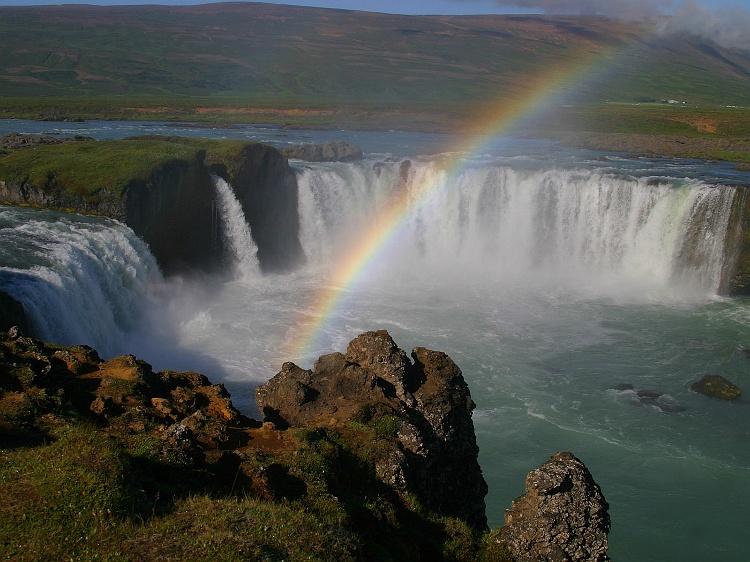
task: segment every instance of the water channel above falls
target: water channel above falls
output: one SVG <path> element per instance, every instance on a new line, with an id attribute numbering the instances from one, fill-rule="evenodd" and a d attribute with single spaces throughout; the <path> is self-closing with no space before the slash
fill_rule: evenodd
<path id="1" fill-rule="evenodd" d="M 745 512 L 750 500 L 750 368 L 750 299 L 717 297 L 727 218 L 736 174 L 730 166 L 671 160 L 644 160 L 564 148 L 552 142 L 502 138 L 460 159 L 461 167 L 447 165 L 464 146 L 453 137 L 407 133 L 285 131 L 272 127 L 241 127 L 223 130 L 136 123 L 63 124 L 1 121 L 0 131 L 89 135 L 100 139 L 158 133 L 260 140 L 281 147 L 290 143 L 346 140 L 366 150 L 363 162 L 318 164 L 292 161 L 299 187 L 300 233 L 308 263 L 290 274 L 262 275 L 253 262 L 254 253 L 235 246 L 227 277 L 199 281 L 162 278 L 146 247 L 125 227 L 112 221 L 27 209 L 0 207 L 0 289 L 23 301 L 44 337 L 66 344 L 87 343 L 106 356 L 133 352 L 159 369 L 196 370 L 226 384 L 239 408 L 253 416 L 252 388 L 275 374 L 286 359 L 308 368 L 319 354 L 343 350 L 354 335 L 384 327 L 406 351 L 418 345 L 447 352 L 463 371 L 477 406 L 474 416 L 482 468 L 489 485 L 488 514 L 492 527 L 500 524 L 509 502 L 523 491 L 524 476 L 556 451 L 570 450 L 586 463 L 611 506 L 610 556 L 616 561 L 744 560 Z M 337 287 L 330 274 L 361 224 L 384 209 L 396 194 L 415 204 L 373 259 L 345 285 Z M 691 393 L 688 386 L 707 373 L 723 375 L 741 387 L 746 395 L 730 404 Z M 235 243 L 249 235 L 237 223 L 237 207 L 222 195 L 222 218 Z M 320 308 L 320 296 L 335 290 L 339 296 L 336 306 Z M 316 328 L 305 346 L 293 346 L 310 324 Z M 301 349 L 299 356 L 283 356 L 289 349 Z"/>

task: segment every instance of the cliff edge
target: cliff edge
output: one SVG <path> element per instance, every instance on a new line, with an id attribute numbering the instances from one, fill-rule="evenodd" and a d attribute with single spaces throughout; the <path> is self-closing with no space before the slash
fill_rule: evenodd
<path id="1" fill-rule="evenodd" d="M 211 272 L 223 268 L 224 249 L 212 175 L 219 175 L 230 183 L 242 205 L 258 250 L 261 268 L 271 271 L 295 267 L 304 259 L 299 237 L 296 178 L 286 159 L 273 147 L 250 142 L 154 136 L 133 137 L 116 141 L 99 141 L 83 138 L 63 141 L 44 137 L 35 140 L 28 135 L 9 135 L 6 147 L 0 154 L 0 203 L 29 205 L 38 207 L 103 215 L 125 223 L 146 242 L 165 273 L 170 274 L 194 270 Z"/>

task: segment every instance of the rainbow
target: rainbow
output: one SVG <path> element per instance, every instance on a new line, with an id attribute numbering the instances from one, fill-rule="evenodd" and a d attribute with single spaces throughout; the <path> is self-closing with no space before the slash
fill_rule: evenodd
<path id="1" fill-rule="evenodd" d="M 450 179 L 458 177 L 465 168 L 468 155 L 479 153 L 492 139 L 508 133 L 521 122 L 537 114 L 554 103 L 556 97 L 598 67 L 600 62 L 607 60 L 611 50 L 589 53 L 566 64 L 559 64 L 538 74 L 529 85 L 510 99 L 506 98 L 490 107 L 484 107 L 472 126 L 465 131 L 464 137 L 469 139 L 468 144 L 463 144 L 458 151 L 445 151 L 450 155 L 445 165 L 449 182 L 427 181 L 411 190 L 403 190 L 378 214 L 377 219 L 363 229 L 360 237 L 351 244 L 348 251 L 336 265 L 324 289 L 320 290 L 306 312 L 295 335 L 286 346 L 286 359 L 298 360 L 312 351 L 320 335 L 331 319 L 344 305 L 351 288 L 380 257 L 398 236 L 416 210 L 427 203 L 441 185 L 452 185 Z M 414 193 L 419 194 L 415 201 Z"/>

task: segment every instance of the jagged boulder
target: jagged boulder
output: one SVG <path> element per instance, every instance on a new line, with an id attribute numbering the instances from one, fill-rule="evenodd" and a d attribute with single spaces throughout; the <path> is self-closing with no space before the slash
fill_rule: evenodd
<path id="1" fill-rule="evenodd" d="M 517 561 L 530 562 L 544 561 L 555 562 L 581 561 L 594 562 L 605 562 L 610 560 L 607 555 L 610 521 L 607 502 L 586 466 L 570 452 L 556 453 L 539 468 L 529 473 L 526 479 L 526 493 L 513 501 L 512 506 L 505 514 L 505 526 L 501 528 L 499 536 Z"/>
<path id="2" fill-rule="evenodd" d="M 698 381 L 692 384 L 690 388 L 695 392 L 712 397 L 720 398 L 726 400 L 732 400 L 738 398 L 741 393 L 740 389 L 730 381 L 723 377 L 718 375 L 713 375 L 707 374 Z"/>
<path id="3" fill-rule="evenodd" d="M 349 343 L 346 354 L 335 353 L 322 356 L 316 361 L 312 370 L 305 370 L 288 361 L 276 376 L 256 390 L 256 400 L 264 418 L 280 427 L 306 427 L 333 426 L 377 416 L 383 426 L 389 427 L 393 435 L 390 451 L 377 462 L 376 471 L 381 480 L 402 490 L 416 494 L 425 505 L 442 514 L 459 517 L 478 529 L 486 529 L 485 500 L 487 487 L 477 460 L 478 451 L 471 414 L 475 406 L 461 371 L 446 354 L 417 347 L 412 352 L 413 363 L 385 330 L 363 333 Z"/>
<path id="4" fill-rule="evenodd" d="M 362 159 L 363 155 L 363 151 L 358 147 L 349 144 L 343 141 L 335 141 L 333 142 L 320 145 L 314 144 L 305 144 L 292 146 L 281 150 L 281 152 L 286 158 L 298 159 L 313 162 L 350 162 Z"/>

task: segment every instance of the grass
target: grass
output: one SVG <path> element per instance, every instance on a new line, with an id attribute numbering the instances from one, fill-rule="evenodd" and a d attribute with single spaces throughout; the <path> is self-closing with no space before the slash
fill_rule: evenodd
<path id="1" fill-rule="evenodd" d="M 129 473 L 127 462 L 116 446 L 89 428 L 81 426 L 65 426 L 54 430 L 52 443 L 39 447 L 1 451 L 0 480 L 4 497 L 9 499 L 0 515 L 0 542 L 7 557 L 17 560 L 48 559 L 60 558 L 63 553 L 73 559 L 84 559 L 95 549 L 100 550 L 101 543 L 112 543 L 124 519 L 141 513 L 145 505 Z"/>
<path id="2" fill-rule="evenodd" d="M 134 181 L 146 181 L 159 167 L 176 162 L 193 163 L 203 159 L 208 164 L 232 161 L 247 143 L 240 141 L 226 141 L 169 137 L 145 137 L 114 141 L 83 141 L 15 150 L 0 156 L 0 179 L 13 183 L 35 185 L 50 193 L 63 192 L 90 200 L 95 198 L 103 191 L 114 193 L 119 198 L 129 184 Z"/>
<path id="3" fill-rule="evenodd" d="M 468 561 L 478 559 L 483 540 L 463 522 L 448 518 L 437 518 L 424 511 L 414 499 L 405 498 L 375 479 L 372 466 L 352 449 L 352 438 L 368 437 L 351 429 L 348 434 L 324 429 L 300 431 L 300 447 L 291 450 L 283 460 L 286 480 L 279 478 L 273 498 L 263 497 L 247 489 L 240 493 L 228 493 L 215 485 L 195 485 L 198 474 L 163 474 L 157 479 L 155 448 L 126 448 L 87 423 L 68 421 L 50 429 L 44 444 L 0 449 L 0 488 L 5 499 L 0 515 L 0 553 L 18 561 L 45 559 L 88 560 L 198 559 L 233 560 L 406 560 L 421 559 Z M 256 460 L 267 478 L 279 461 L 260 455 Z M 288 494 L 291 483 L 304 482 L 303 493 Z M 171 488 L 163 482 L 179 476 L 185 484 Z M 154 480 L 163 485 L 155 491 Z"/>
<path id="4" fill-rule="evenodd" d="M 531 126 L 536 129 L 557 132 L 581 131 L 588 132 L 684 136 L 702 138 L 750 138 L 750 108 L 697 105 L 686 106 L 658 103 L 627 104 L 623 103 L 609 103 L 605 104 L 588 104 L 555 108 L 541 115 Z"/>

